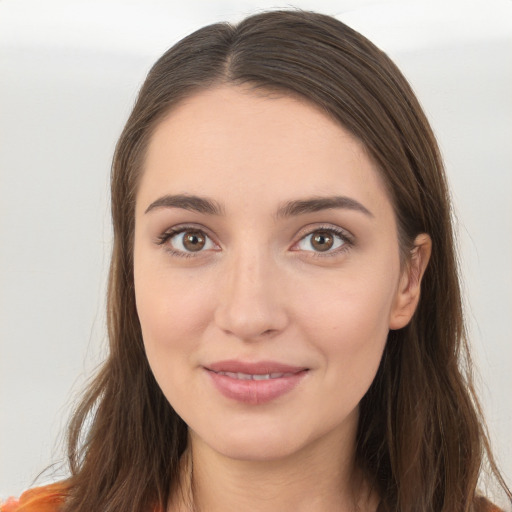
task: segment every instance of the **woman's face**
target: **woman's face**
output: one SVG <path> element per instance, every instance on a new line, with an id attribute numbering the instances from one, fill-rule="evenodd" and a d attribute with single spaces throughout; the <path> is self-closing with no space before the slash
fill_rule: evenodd
<path id="1" fill-rule="evenodd" d="M 150 142 L 137 196 L 134 259 L 136 300 L 147 356 L 157 381 L 172 406 L 188 425 L 193 440 L 218 453 L 239 459 L 258 460 L 283 457 L 320 443 L 330 449 L 349 439 L 353 441 L 358 416 L 358 405 L 375 376 L 390 328 L 403 327 L 412 313 L 405 308 L 408 279 L 400 264 L 395 215 L 378 172 L 361 145 L 346 131 L 311 104 L 289 97 L 264 97 L 241 87 L 224 86 L 201 92 L 181 103 L 157 128 Z"/>

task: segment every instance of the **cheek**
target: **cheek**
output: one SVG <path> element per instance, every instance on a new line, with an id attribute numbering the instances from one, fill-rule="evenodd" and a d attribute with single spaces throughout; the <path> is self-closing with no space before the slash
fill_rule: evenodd
<path id="1" fill-rule="evenodd" d="M 160 270 L 155 266 L 141 261 L 136 263 L 135 270 L 135 289 L 136 303 L 143 336 L 144 344 L 151 363 L 166 355 L 181 356 L 186 356 L 194 350 L 200 341 L 200 333 L 204 331 L 209 319 L 212 303 L 207 286 L 197 278 L 191 277 L 184 273 L 174 273 L 167 269 Z M 168 358 L 166 363 L 171 365 L 174 359 Z"/>
<path id="2" fill-rule="evenodd" d="M 393 269 L 388 267 L 389 272 L 374 269 L 372 272 L 341 276 L 324 284 L 323 291 L 319 293 L 319 287 L 309 286 L 309 294 L 302 293 L 308 299 L 300 304 L 300 312 L 297 316 L 302 318 L 302 329 L 310 343 L 321 353 L 325 364 L 326 376 L 334 389 L 354 390 L 344 396 L 351 396 L 357 403 L 373 380 L 379 365 L 386 342 L 389 329 L 389 315 L 394 301 L 396 284 Z"/>
<path id="3" fill-rule="evenodd" d="M 189 279 L 180 278 L 167 270 L 163 272 L 151 271 L 151 265 L 140 266 L 144 272 L 135 272 L 135 290 L 137 309 L 141 326 L 145 349 L 150 367 L 159 386 L 169 402 L 179 414 L 188 410 L 188 404 L 196 400 L 198 391 L 190 373 L 197 365 L 196 356 L 211 308 L 211 301 L 203 287 L 193 286 Z M 183 382 L 189 382 L 187 386 L 183 386 Z M 197 293 L 202 289 L 203 293 Z"/>
<path id="4" fill-rule="evenodd" d="M 334 336 L 341 339 L 352 340 L 355 344 L 364 343 L 366 338 L 369 342 L 375 336 L 387 334 L 390 312 L 394 303 L 398 278 L 398 270 L 388 267 L 388 270 L 373 267 L 365 272 L 358 272 L 352 269 L 348 272 L 342 272 L 333 275 L 328 279 L 317 280 L 313 282 L 298 282 L 298 288 L 292 296 L 305 298 L 296 304 L 296 308 L 301 311 L 297 316 L 303 319 L 306 326 L 330 338 Z"/>

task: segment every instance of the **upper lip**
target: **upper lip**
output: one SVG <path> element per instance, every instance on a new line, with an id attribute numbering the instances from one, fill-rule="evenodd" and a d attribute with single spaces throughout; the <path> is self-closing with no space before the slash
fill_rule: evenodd
<path id="1" fill-rule="evenodd" d="M 239 373 L 255 375 L 261 375 L 277 373 L 288 374 L 293 374 L 309 369 L 301 366 L 295 366 L 273 361 L 267 361 L 247 362 L 235 360 L 224 360 L 205 365 L 205 368 L 216 373 L 221 372 Z"/>

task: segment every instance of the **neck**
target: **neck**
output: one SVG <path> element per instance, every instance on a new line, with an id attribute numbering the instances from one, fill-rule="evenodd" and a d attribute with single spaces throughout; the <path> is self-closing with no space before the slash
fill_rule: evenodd
<path id="1" fill-rule="evenodd" d="M 270 460 L 239 460 L 224 456 L 213 450 L 192 433 L 189 437 L 189 447 L 183 459 L 183 483 L 181 497 L 175 501 L 171 509 L 183 512 L 238 512 L 245 509 L 254 512 L 351 512 L 375 511 L 378 504 L 355 465 L 355 432 L 344 433 L 343 443 L 340 439 L 323 439 L 305 447 L 298 452 L 286 457 Z"/>

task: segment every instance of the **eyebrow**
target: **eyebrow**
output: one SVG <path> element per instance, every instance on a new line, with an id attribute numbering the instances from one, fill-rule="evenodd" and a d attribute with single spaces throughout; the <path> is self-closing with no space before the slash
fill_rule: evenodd
<path id="1" fill-rule="evenodd" d="M 163 196 L 151 203 L 145 211 L 147 213 L 155 209 L 162 208 L 179 208 L 200 213 L 212 215 L 223 215 L 223 209 L 220 204 L 215 201 L 205 197 L 201 197 L 192 195 L 179 194 L 177 195 L 167 195 Z"/>
<path id="2" fill-rule="evenodd" d="M 316 197 L 290 201 L 281 206 L 277 212 L 277 217 L 287 217 L 300 215 L 330 209 L 346 209 L 360 212 L 372 218 L 373 214 L 362 204 L 356 200 L 349 197 L 343 196 Z"/>
<path id="3" fill-rule="evenodd" d="M 287 202 L 278 208 L 276 215 L 277 218 L 284 218 L 316 212 L 329 209 L 346 209 L 360 212 L 370 217 L 374 216 L 366 207 L 356 200 L 345 196 L 316 197 L 295 200 Z M 166 208 L 178 208 L 210 215 L 224 215 L 224 208 L 217 202 L 206 197 L 201 197 L 193 195 L 179 194 L 177 195 L 165 195 L 152 202 L 145 211 L 145 214 L 155 209 Z"/>

